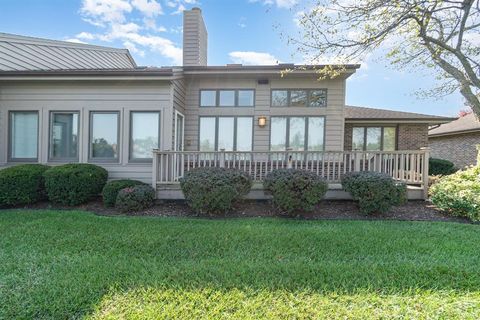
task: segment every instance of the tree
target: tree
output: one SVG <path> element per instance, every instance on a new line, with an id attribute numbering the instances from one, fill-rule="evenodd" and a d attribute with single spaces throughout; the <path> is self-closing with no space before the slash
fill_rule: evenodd
<path id="1" fill-rule="evenodd" d="M 476 115 L 480 117 L 480 0 L 321 0 L 317 0 L 311 9 L 301 14 L 299 20 L 301 28 L 300 35 L 288 38 L 309 61 L 314 62 L 327 58 L 334 58 L 342 63 L 361 60 L 376 50 L 384 49 L 391 64 L 399 68 L 424 66 L 434 70 L 440 86 L 424 93 L 432 96 L 451 93 L 458 90 Z M 335 68 L 325 68 L 318 72 L 323 76 L 335 76 L 339 70 Z"/>

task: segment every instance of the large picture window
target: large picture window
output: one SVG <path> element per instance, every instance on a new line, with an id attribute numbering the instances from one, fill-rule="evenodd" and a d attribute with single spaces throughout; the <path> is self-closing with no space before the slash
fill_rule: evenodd
<path id="1" fill-rule="evenodd" d="M 217 151 L 224 149 L 227 151 L 252 151 L 253 125 L 253 117 L 200 117 L 199 131 L 199 151 Z"/>
<path id="2" fill-rule="evenodd" d="M 352 133 L 352 150 L 375 151 L 394 151 L 396 148 L 396 127 L 354 127 Z"/>
<path id="3" fill-rule="evenodd" d="M 130 136 L 130 160 L 147 161 L 152 159 L 152 149 L 159 149 L 160 129 L 160 112 L 147 111 L 143 112 L 130 112 L 131 119 Z"/>
<path id="4" fill-rule="evenodd" d="M 37 161 L 38 157 L 38 112 L 34 111 L 20 111 L 16 112 L 10 112 L 10 117 L 9 122 L 10 126 L 9 155 L 10 160 L 15 161 Z"/>
<path id="5" fill-rule="evenodd" d="M 238 90 L 232 89 L 224 89 L 220 90 L 200 90 L 200 107 L 254 107 L 254 101 L 255 91 L 252 89 L 242 89 Z"/>
<path id="6" fill-rule="evenodd" d="M 50 160 L 69 161 L 78 161 L 79 131 L 79 112 L 51 112 L 50 135 Z"/>
<path id="7" fill-rule="evenodd" d="M 324 151 L 324 117 L 271 117 L 270 148 L 271 151 L 284 151 L 288 148 L 294 151 Z"/>
<path id="8" fill-rule="evenodd" d="M 117 161 L 119 154 L 119 132 L 118 128 L 119 120 L 119 112 L 90 112 L 90 159 L 95 160 Z"/>
<path id="9" fill-rule="evenodd" d="M 327 89 L 293 89 L 289 90 L 285 89 L 275 89 L 271 91 L 271 106 L 274 107 L 327 107 Z"/>

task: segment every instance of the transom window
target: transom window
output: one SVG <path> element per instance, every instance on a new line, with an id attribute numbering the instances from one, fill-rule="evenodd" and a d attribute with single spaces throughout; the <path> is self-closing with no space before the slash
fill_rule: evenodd
<path id="1" fill-rule="evenodd" d="M 78 161 L 79 133 L 79 112 L 51 112 L 50 139 L 50 148 L 49 157 L 51 160 L 70 161 Z"/>
<path id="2" fill-rule="evenodd" d="M 352 150 L 377 151 L 394 151 L 396 148 L 396 127 L 354 127 L 352 133 Z"/>
<path id="3" fill-rule="evenodd" d="M 327 89 L 289 89 L 291 90 L 283 89 L 276 89 L 271 91 L 271 106 L 274 107 L 326 107 L 327 103 Z"/>
<path id="4" fill-rule="evenodd" d="M 130 114 L 131 118 L 130 131 L 130 159 L 136 161 L 148 161 L 152 159 L 152 151 L 159 148 L 160 130 L 160 112 L 152 111 L 132 111 Z"/>
<path id="5" fill-rule="evenodd" d="M 90 159 L 95 160 L 114 161 L 118 161 L 119 151 L 119 112 L 90 112 Z"/>
<path id="6" fill-rule="evenodd" d="M 38 157 L 38 123 L 39 119 L 37 111 L 17 111 L 13 112 L 10 112 L 9 123 L 10 130 L 9 135 L 10 136 L 9 143 L 9 159 L 13 161 L 37 161 Z"/>
<path id="7" fill-rule="evenodd" d="M 270 148 L 271 151 L 285 151 L 288 147 L 295 151 L 324 151 L 324 117 L 271 117 Z"/>
<path id="8" fill-rule="evenodd" d="M 224 89 L 220 90 L 200 90 L 200 106 L 203 107 L 254 107 L 254 99 L 255 91 L 252 89 L 241 89 L 237 90 L 233 89 Z"/>
<path id="9" fill-rule="evenodd" d="M 253 117 L 200 117 L 199 124 L 200 129 L 199 134 L 199 151 L 217 151 L 224 149 L 227 151 L 251 151 L 253 143 Z"/>

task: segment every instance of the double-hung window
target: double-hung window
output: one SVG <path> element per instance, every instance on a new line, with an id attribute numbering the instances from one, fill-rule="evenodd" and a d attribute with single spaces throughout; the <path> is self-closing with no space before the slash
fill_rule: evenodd
<path id="1" fill-rule="evenodd" d="M 352 130 L 352 150 L 373 151 L 394 151 L 396 148 L 396 127 L 354 127 Z"/>
<path id="2" fill-rule="evenodd" d="M 119 157 L 119 112 L 92 112 L 90 114 L 90 139 L 89 156 L 90 160 L 99 161 L 118 161 Z"/>
<path id="3" fill-rule="evenodd" d="M 160 112 L 156 111 L 132 111 L 130 114 L 130 160 L 143 162 L 151 160 L 153 155 L 152 151 L 159 148 L 160 134 Z"/>
<path id="4" fill-rule="evenodd" d="M 210 90 L 205 90 L 201 89 L 200 92 L 200 107 L 254 107 L 254 101 L 255 91 L 252 89 L 232 89 Z"/>
<path id="5" fill-rule="evenodd" d="M 313 117 L 271 117 L 270 148 L 271 151 L 284 151 L 291 148 L 294 151 L 324 151 L 324 125 L 325 118 L 312 116 Z"/>
<path id="6" fill-rule="evenodd" d="M 49 159 L 56 161 L 78 161 L 79 149 L 79 112 L 75 111 L 73 112 L 51 112 L 50 119 L 50 136 Z"/>
<path id="7" fill-rule="evenodd" d="M 39 116 L 37 111 L 13 111 L 9 113 L 9 160 L 26 162 L 38 160 L 38 130 Z"/>
<path id="8" fill-rule="evenodd" d="M 224 149 L 227 151 L 252 151 L 253 131 L 253 117 L 200 117 L 199 130 L 199 151 L 217 151 Z"/>
<path id="9" fill-rule="evenodd" d="M 327 107 L 327 89 L 275 89 L 271 91 L 271 106 L 274 107 Z"/>

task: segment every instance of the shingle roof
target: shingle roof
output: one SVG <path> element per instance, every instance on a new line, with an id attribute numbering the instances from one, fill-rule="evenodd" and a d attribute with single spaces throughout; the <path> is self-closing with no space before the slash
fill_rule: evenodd
<path id="1" fill-rule="evenodd" d="M 429 131 L 429 136 L 435 136 L 456 134 L 461 133 L 475 131 L 480 131 L 480 122 L 478 118 L 472 113 L 467 115 L 466 115 L 448 123 L 440 125 L 440 126 Z"/>
<path id="2" fill-rule="evenodd" d="M 451 121 L 453 118 L 431 115 L 408 112 L 388 110 L 384 109 L 379 109 L 366 107 L 352 106 L 345 106 L 345 116 L 346 120 L 388 120 L 421 121 L 423 120 L 429 123 L 439 123 Z"/>
<path id="3" fill-rule="evenodd" d="M 21 36 L 3 33 L 0 33 L 0 71 L 37 71 L 60 70 L 82 70 L 105 69 L 134 69 L 136 65 L 128 50 L 83 44 Z"/>

